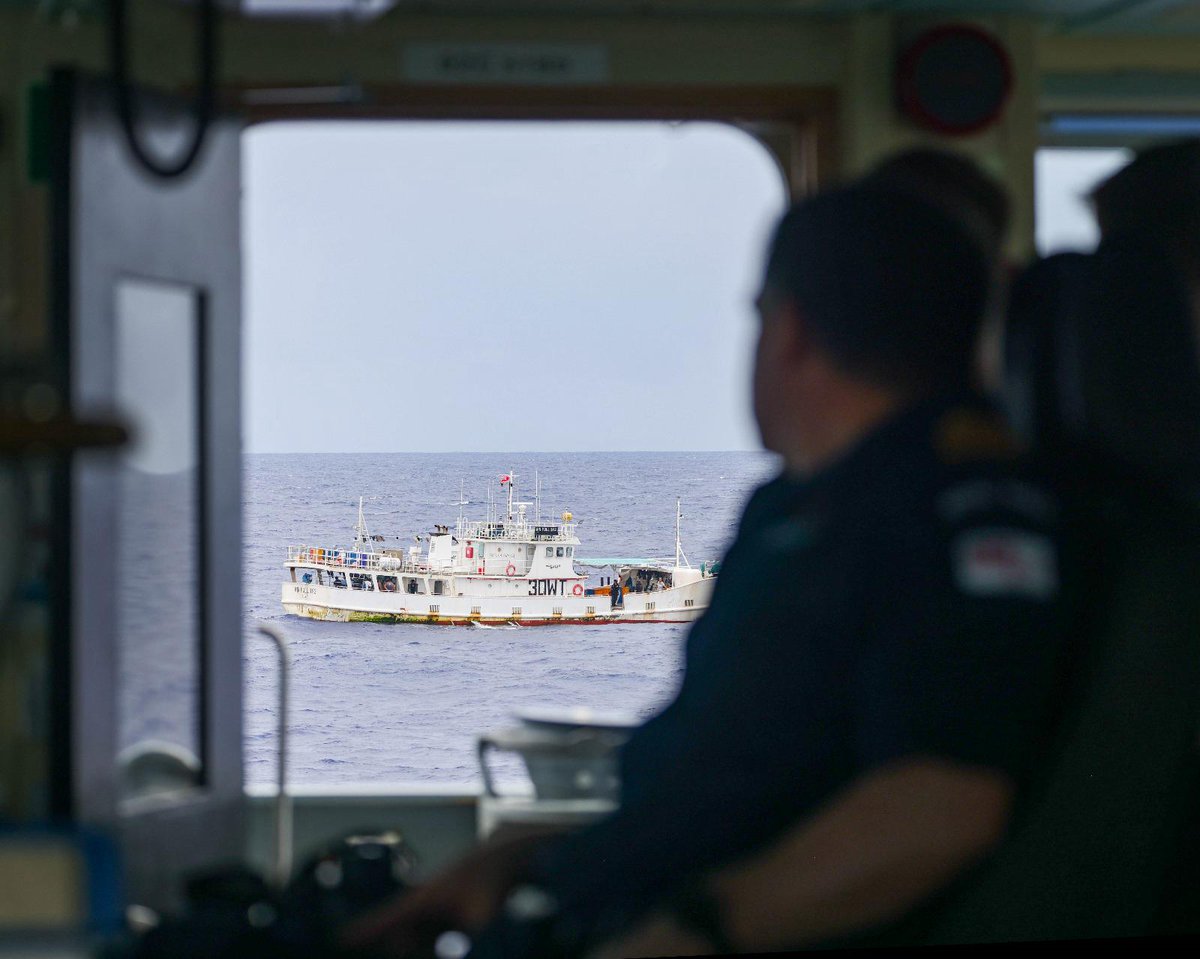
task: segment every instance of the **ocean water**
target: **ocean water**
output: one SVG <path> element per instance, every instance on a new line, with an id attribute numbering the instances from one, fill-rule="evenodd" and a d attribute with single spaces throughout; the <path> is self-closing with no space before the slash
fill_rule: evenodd
<path id="1" fill-rule="evenodd" d="M 489 488 L 499 497 L 499 475 L 516 471 L 523 499 L 531 499 L 535 469 L 541 480 L 543 518 L 570 510 L 579 524 L 580 556 L 670 556 L 674 550 L 675 497 L 683 500 L 683 547 L 693 565 L 722 556 L 748 494 L 775 469 L 772 458 L 762 453 L 533 453 L 506 455 L 458 454 L 318 454 L 246 455 L 244 465 L 245 765 L 248 784 L 275 781 L 277 660 L 273 645 L 253 631 L 258 622 L 279 625 L 290 639 L 292 656 L 289 780 L 294 783 L 477 783 L 476 735 L 509 724 L 520 709 L 586 707 L 650 716 L 673 694 L 679 681 L 685 625 L 645 624 L 488 629 L 410 624 L 326 623 L 285 615 L 279 602 L 287 544 L 348 544 L 361 494 L 369 531 L 386 537 L 386 546 L 405 546 L 435 523 L 454 524 L 462 480 L 468 517 L 483 517 Z M 520 778 L 519 764 L 501 758 L 495 770 L 501 782 Z"/>

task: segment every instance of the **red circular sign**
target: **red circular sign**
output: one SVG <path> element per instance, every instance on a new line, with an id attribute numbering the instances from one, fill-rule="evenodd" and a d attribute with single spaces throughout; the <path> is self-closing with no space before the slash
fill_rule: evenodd
<path id="1" fill-rule="evenodd" d="M 897 82 L 900 104 L 905 113 L 920 126 L 948 135 L 965 135 L 981 131 L 995 122 L 1001 115 L 1011 92 L 1013 78 L 1011 61 L 1006 51 L 995 37 L 976 26 L 960 24 L 938 26 L 922 34 L 905 50 L 898 64 Z"/>

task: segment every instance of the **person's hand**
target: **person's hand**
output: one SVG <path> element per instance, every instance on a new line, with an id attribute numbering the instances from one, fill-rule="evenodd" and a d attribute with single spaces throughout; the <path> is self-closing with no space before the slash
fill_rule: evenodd
<path id="1" fill-rule="evenodd" d="M 470 934 L 481 931 L 494 919 L 508 894 L 519 881 L 534 853 L 548 838 L 546 832 L 507 841 L 485 844 L 433 879 L 400 894 L 353 923 L 341 939 L 346 947 L 399 957 L 410 955 L 419 948 L 430 945 L 443 931 L 454 930 Z"/>
<path id="2" fill-rule="evenodd" d="M 587 959 L 630 959 L 634 957 L 658 957 L 712 955 L 714 951 L 712 944 L 698 935 L 682 928 L 668 915 L 657 914 L 649 917 L 628 932 L 604 943 L 588 955 Z"/>

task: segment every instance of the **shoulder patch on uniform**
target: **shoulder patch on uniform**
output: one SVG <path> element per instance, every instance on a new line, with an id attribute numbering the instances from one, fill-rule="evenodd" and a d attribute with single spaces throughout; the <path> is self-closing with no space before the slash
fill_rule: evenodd
<path id="1" fill-rule="evenodd" d="M 946 488 L 937 498 L 936 507 L 939 515 L 948 522 L 960 522 L 972 515 L 998 509 L 1012 511 L 1039 523 L 1051 522 L 1058 516 L 1058 505 L 1054 496 L 1040 486 L 1021 480 L 1005 479 L 999 480 L 981 479 L 965 481 Z"/>
<path id="2" fill-rule="evenodd" d="M 1059 584 L 1056 548 L 1049 537 L 1021 529 L 995 527 L 973 529 L 959 535 L 952 545 L 952 560 L 955 579 L 961 591 L 970 595 L 983 597 L 1022 596 L 1042 600 L 1052 598 L 1057 592 Z"/>
<path id="3" fill-rule="evenodd" d="M 936 453 L 943 462 L 956 463 L 977 460 L 1011 460 L 1020 454 L 1020 448 L 1013 435 L 995 415 L 968 409 L 958 409 L 945 414 L 934 427 L 933 442 Z"/>

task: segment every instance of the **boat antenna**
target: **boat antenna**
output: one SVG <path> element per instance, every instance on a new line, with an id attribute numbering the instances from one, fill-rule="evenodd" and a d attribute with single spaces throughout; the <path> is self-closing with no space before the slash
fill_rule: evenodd
<path id="1" fill-rule="evenodd" d="M 465 481 L 460 478 L 460 496 L 457 504 L 459 508 L 458 525 L 458 529 L 461 535 L 465 522 L 464 511 L 464 506 L 469 504 L 469 501 L 465 499 Z"/>
<path id="2" fill-rule="evenodd" d="M 534 502 L 535 508 L 535 524 L 540 524 L 540 480 L 539 473 L 535 468 L 535 498 Z"/>
<path id="3" fill-rule="evenodd" d="M 687 559 L 682 548 L 681 541 L 681 521 L 682 517 L 681 506 L 681 499 L 677 497 L 676 524 L 675 561 L 675 567 L 686 566 L 690 568 L 690 564 Z"/>

